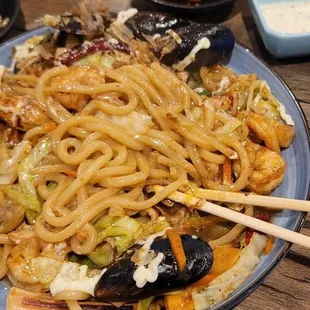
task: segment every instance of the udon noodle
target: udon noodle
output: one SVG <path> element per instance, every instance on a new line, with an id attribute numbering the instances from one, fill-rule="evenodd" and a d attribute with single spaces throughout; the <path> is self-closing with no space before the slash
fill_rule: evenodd
<path id="1" fill-rule="evenodd" d="M 253 75 L 239 75 L 220 65 L 201 69 L 199 85 L 191 78 L 183 80 L 172 69 L 153 61 L 150 65 L 133 63 L 113 68 L 90 65 L 55 66 L 39 74 L 23 72 L 4 76 L 2 85 L 1 118 L 9 125 L 2 125 L 1 184 L 1 212 L 0 241 L 1 245 L 0 278 L 8 276 L 14 286 L 36 292 L 49 291 L 51 283 L 59 272 L 62 262 L 74 259 L 81 265 L 86 256 L 96 276 L 117 257 L 140 239 L 137 235 L 123 248 L 115 246 L 117 233 L 105 237 L 100 222 L 124 218 L 139 223 L 139 232 L 153 222 L 161 229 L 150 230 L 155 233 L 165 228 L 160 221 L 164 218 L 167 224 L 182 233 L 192 231 L 204 237 L 214 249 L 228 245 L 239 251 L 240 243 L 249 237 L 242 225 L 234 225 L 219 218 L 201 214 L 165 199 L 177 190 L 185 192 L 194 191 L 196 187 L 227 191 L 252 191 L 267 194 L 280 184 L 285 174 L 285 162 L 279 154 L 281 147 L 288 147 L 294 136 L 294 128 L 283 120 L 279 103 L 271 93 L 267 84 Z M 76 301 L 90 297 L 90 292 L 70 289 L 52 295 L 57 300 L 67 300 L 69 309 L 81 309 Z M 113 248 L 111 257 L 105 257 L 107 263 L 100 264 L 91 254 L 98 252 L 103 243 Z M 252 206 L 228 204 L 225 206 L 254 217 L 261 214 Z M 49 274 L 49 280 L 39 275 L 46 272 L 47 264 L 54 264 L 56 273 Z M 153 185 L 161 185 L 165 188 L 152 196 L 147 189 Z M 17 129 L 20 138 L 16 143 L 10 137 Z M 208 96 L 194 88 L 198 86 L 209 90 Z M 42 265 L 37 266 L 39 257 L 50 259 Z M 22 109 L 28 113 L 28 118 L 23 119 Z M 129 234 L 128 230 L 119 236 Z"/>

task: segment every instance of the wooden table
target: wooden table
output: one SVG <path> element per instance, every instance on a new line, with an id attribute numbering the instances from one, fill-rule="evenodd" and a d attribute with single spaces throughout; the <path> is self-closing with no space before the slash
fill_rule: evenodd
<path id="1" fill-rule="evenodd" d="M 201 21 L 222 22 L 230 27 L 234 33 L 238 41 L 242 43 L 252 50 L 273 68 L 284 79 L 295 94 L 302 106 L 307 118 L 309 124 L 310 120 L 310 57 L 286 60 L 276 60 L 268 53 L 263 44 L 249 9 L 247 1 L 243 0 L 236 0 L 233 5 L 229 5 L 225 7 L 210 13 L 200 12 L 193 15 L 186 15 L 187 17 Z M 272 310 L 276 309 L 287 310 L 310 310 L 310 251 L 297 246 L 293 246 L 286 257 L 267 280 L 248 298 L 235 308 L 239 310 Z M 21 0 L 21 12 L 19 17 L 12 30 L 1 41 L 5 40 L 29 29 L 35 27 L 34 21 L 38 19 L 46 13 L 53 14 L 63 13 L 70 10 L 77 0 Z M 132 6 L 140 9 L 155 10 L 165 10 L 164 8 L 153 5 L 146 0 L 106 0 L 109 6 L 115 9 L 122 9 Z M 301 232 L 310 236 L 310 218 L 309 214 Z"/>

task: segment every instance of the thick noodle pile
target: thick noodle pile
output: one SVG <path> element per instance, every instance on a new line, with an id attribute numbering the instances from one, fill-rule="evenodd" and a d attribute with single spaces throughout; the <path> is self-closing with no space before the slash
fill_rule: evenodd
<path id="1" fill-rule="evenodd" d="M 9 77 L 6 86 L 11 91 L 1 94 L 4 104 L 1 109 L 2 118 L 24 132 L 22 139 L 9 153 L 2 152 L 1 174 L 3 187 L 1 192 L 2 203 L 11 206 L 9 220 L 2 219 L 0 241 L 3 245 L 0 270 L 1 279 L 7 274 L 15 286 L 35 291 L 49 290 L 49 285 L 55 274 L 49 274 L 49 280 L 39 280 L 37 274 L 27 279 L 24 267 L 37 268 L 35 258 L 43 256 L 51 260 L 44 263 L 46 274 L 47 263 L 55 266 L 56 274 L 62 265 L 54 262 L 66 260 L 73 255 L 87 256 L 96 251 L 104 239 L 100 226 L 106 218 L 127 216 L 128 220 L 143 217 L 143 223 L 158 221 L 160 213 L 156 207 L 163 202 L 169 205 L 168 196 L 178 190 L 187 192 L 197 187 L 228 191 L 250 190 L 266 194 L 281 183 L 285 170 L 285 162 L 279 154 L 280 148 L 290 144 L 294 136 L 294 128 L 285 124 L 278 113 L 271 113 L 279 104 L 262 81 L 257 80 L 255 76 L 239 76 L 225 68 L 217 65 L 213 71 L 203 67 L 201 74 L 204 84 L 213 93 L 211 97 L 200 95 L 168 68 L 156 63 L 149 65 L 128 65 L 113 69 L 90 66 L 55 67 L 44 72 L 40 77 L 20 74 Z M 236 225 L 216 238 L 211 239 L 210 244 L 214 247 L 233 242 L 244 230 L 244 226 Z M 232 205 L 228 207 L 253 216 L 253 206 Z M 21 252 L 30 248 L 34 250 L 25 264 L 19 261 Z M 148 192 L 148 186 L 162 185 L 165 189 L 153 195 Z M 70 299 L 68 295 L 61 293 L 56 299 Z M 75 299 L 86 299 L 90 294 L 85 294 Z M 129 244 L 118 252 L 118 256 L 128 248 Z M 262 116 L 262 111 L 270 113 L 271 117 Z M 17 111 L 22 107 L 24 115 Z M 3 140 L 7 128 L 2 131 Z M 261 146 L 263 141 L 268 148 Z"/>

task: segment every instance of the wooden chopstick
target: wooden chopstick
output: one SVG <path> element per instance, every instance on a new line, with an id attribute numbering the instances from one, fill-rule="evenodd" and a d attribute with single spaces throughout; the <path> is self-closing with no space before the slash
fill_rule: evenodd
<path id="1" fill-rule="evenodd" d="M 219 217 L 224 218 L 231 221 L 245 226 L 272 236 L 280 238 L 289 242 L 297 244 L 305 247 L 310 248 L 310 237 L 301 234 L 278 226 L 274 224 L 265 222 L 261 220 L 257 219 L 230 209 L 226 208 L 220 206 L 196 197 L 180 192 L 175 192 L 167 198 L 171 200 L 206 212 Z M 160 186 L 153 186 L 152 189 L 156 192 L 160 191 L 162 187 Z"/>
<path id="2" fill-rule="evenodd" d="M 191 194 L 197 198 L 204 199 L 211 201 L 225 202 L 230 203 L 247 204 L 281 210 L 286 209 L 306 212 L 310 212 L 310 201 L 292 199 L 269 196 L 258 195 L 251 193 L 239 193 L 223 191 L 215 190 L 211 190 L 198 188 L 193 190 Z M 154 186 L 149 186 L 150 189 L 156 191 L 161 190 L 159 185 Z"/>

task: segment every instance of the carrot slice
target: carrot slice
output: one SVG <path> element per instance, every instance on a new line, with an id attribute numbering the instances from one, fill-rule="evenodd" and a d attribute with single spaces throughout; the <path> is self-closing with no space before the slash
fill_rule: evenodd
<path id="1" fill-rule="evenodd" d="M 186 266 L 186 258 L 182 242 L 180 234 L 175 230 L 171 229 L 167 231 L 167 236 L 169 240 L 171 245 L 172 251 L 176 259 L 178 267 L 178 269 L 180 272 L 184 270 Z"/>
<path id="2" fill-rule="evenodd" d="M 275 238 L 272 235 L 267 241 L 266 246 L 264 250 L 264 254 L 266 255 L 270 253 L 272 251 L 274 243 Z"/>
<path id="3" fill-rule="evenodd" d="M 194 310 L 194 304 L 190 290 L 186 290 L 185 292 L 181 294 L 167 295 L 165 297 L 165 305 L 167 310 Z"/>
<path id="4" fill-rule="evenodd" d="M 225 155 L 225 160 L 223 165 L 222 168 L 222 183 L 226 185 L 229 185 L 233 183 L 232 176 L 232 165 L 231 160 L 227 157 Z"/>
<path id="5" fill-rule="evenodd" d="M 233 266 L 234 266 L 237 261 L 239 260 L 241 250 L 238 248 L 234 248 L 232 245 L 228 244 L 217 247 L 213 250 L 214 260 L 212 267 L 210 271 L 211 274 L 217 274 L 219 275 L 225 272 Z"/>
<path id="6" fill-rule="evenodd" d="M 57 124 L 53 123 L 47 123 L 44 127 L 46 133 L 48 133 L 54 130 L 55 128 L 56 130 Z"/>
<path id="7" fill-rule="evenodd" d="M 217 277 L 219 276 L 218 274 L 214 274 L 210 273 L 211 274 L 208 274 L 198 281 L 191 285 L 191 287 L 206 286 Z"/>
<path id="8" fill-rule="evenodd" d="M 75 178 L 77 177 L 77 172 L 75 170 L 67 168 L 66 170 L 65 168 L 63 172 L 67 175 L 72 177 Z"/>

